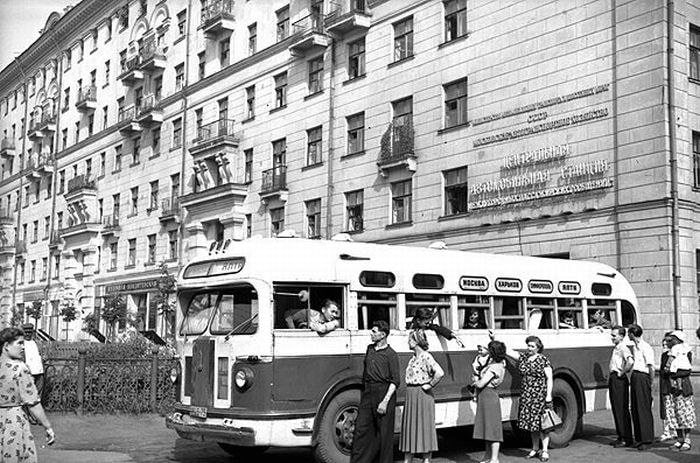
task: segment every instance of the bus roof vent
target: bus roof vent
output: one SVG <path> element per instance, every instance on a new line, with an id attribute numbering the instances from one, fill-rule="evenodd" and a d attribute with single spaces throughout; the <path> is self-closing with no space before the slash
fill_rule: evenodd
<path id="1" fill-rule="evenodd" d="M 230 244 L 230 240 L 228 239 L 225 241 L 213 241 L 210 246 L 209 249 L 209 254 L 217 254 L 221 252 L 225 251 L 226 247 Z"/>
<path id="2" fill-rule="evenodd" d="M 447 249 L 447 246 L 445 242 L 443 241 L 436 241 L 427 246 L 431 249 L 437 249 L 442 250 Z"/>
<path id="3" fill-rule="evenodd" d="M 345 233 L 339 233 L 335 235 L 330 239 L 333 241 L 352 242 L 353 240 L 351 236 L 349 234 Z"/>
<path id="4" fill-rule="evenodd" d="M 280 238 L 296 238 L 297 234 L 295 230 L 291 229 L 285 229 L 285 230 L 278 234 L 277 237 Z"/>

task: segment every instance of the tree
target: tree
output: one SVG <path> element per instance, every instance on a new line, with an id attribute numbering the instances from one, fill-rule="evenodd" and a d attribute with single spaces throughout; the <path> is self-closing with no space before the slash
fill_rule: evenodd
<path id="1" fill-rule="evenodd" d="M 38 321 L 41 317 L 43 313 L 43 305 L 42 301 L 34 300 L 31 305 L 25 309 L 26 315 L 35 320 L 35 327 L 38 326 Z"/>
<path id="2" fill-rule="evenodd" d="M 162 262 L 160 266 L 161 273 L 157 285 L 158 292 L 156 295 L 156 306 L 162 317 L 163 323 L 163 331 L 165 334 L 166 339 L 172 336 L 175 333 L 171 333 L 173 327 L 170 320 L 176 309 L 176 305 L 171 297 L 175 293 L 176 287 L 176 281 L 174 276 L 170 274 L 166 263 Z"/>
<path id="3" fill-rule="evenodd" d="M 24 321 L 24 313 L 23 309 L 19 308 L 12 310 L 12 315 L 10 323 L 11 326 L 15 327 L 19 327 Z"/>
<path id="4" fill-rule="evenodd" d="M 76 320 L 77 316 L 77 310 L 74 301 L 71 299 L 64 301 L 61 305 L 60 310 L 60 314 L 66 324 L 66 331 L 65 329 L 66 336 L 66 340 L 68 340 L 68 327 L 70 322 Z"/>
<path id="5" fill-rule="evenodd" d="M 104 297 L 104 305 L 101 316 L 107 325 L 107 334 L 109 339 L 113 341 L 115 337 L 115 325 L 119 322 L 125 322 L 127 318 L 127 308 L 126 303 L 123 298 L 118 294 Z"/>

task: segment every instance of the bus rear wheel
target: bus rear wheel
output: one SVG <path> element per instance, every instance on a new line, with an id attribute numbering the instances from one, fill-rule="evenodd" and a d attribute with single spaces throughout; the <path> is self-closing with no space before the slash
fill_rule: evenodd
<path id="1" fill-rule="evenodd" d="M 355 425 L 360 398 L 360 390 L 353 389 L 344 391 L 334 397 L 330 402 L 323 413 L 318 429 L 316 443 L 314 450 L 314 457 L 318 463 L 345 463 L 349 462 Z"/>
<path id="2" fill-rule="evenodd" d="M 554 410 L 562 420 L 562 425 L 550 432 L 550 442 L 553 447 L 563 447 L 567 445 L 573 437 L 576 431 L 579 420 L 579 412 L 575 393 L 571 386 L 564 380 L 557 378 L 553 383 L 552 397 Z"/>
<path id="3" fill-rule="evenodd" d="M 235 460 L 244 461 L 248 461 L 248 459 L 256 457 L 260 455 L 267 450 L 268 447 L 251 447 L 239 446 L 231 444 L 219 442 L 218 445 L 225 451 L 229 454 L 234 457 L 234 462 Z"/>

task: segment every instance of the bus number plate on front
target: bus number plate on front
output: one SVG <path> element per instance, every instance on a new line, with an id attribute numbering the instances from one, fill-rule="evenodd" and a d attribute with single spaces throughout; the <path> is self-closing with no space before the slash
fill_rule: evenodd
<path id="1" fill-rule="evenodd" d="M 193 417 L 205 419 L 207 416 L 207 409 L 204 407 L 191 407 L 190 410 L 190 415 Z"/>

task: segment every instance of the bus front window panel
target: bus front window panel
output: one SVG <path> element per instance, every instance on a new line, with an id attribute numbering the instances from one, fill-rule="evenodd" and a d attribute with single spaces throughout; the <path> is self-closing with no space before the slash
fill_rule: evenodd
<path id="1" fill-rule="evenodd" d="M 631 324 L 636 323 L 636 315 L 634 307 L 629 301 L 623 300 L 621 302 L 621 308 L 622 326 L 627 326 Z M 612 325 L 612 319 L 611 322 Z"/>
<path id="2" fill-rule="evenodd" d="M 411 329 L 416 312 L 419 307 L 427 307 L 433 310 L 434 317 L 432 323 L 445 327 L 451 328 L 450 310 L 450 298 L 446 295 L 420 294 L 406 294 L 406 329 Z"/>
<path id="3" fill-rule="evenodd" d="M 490 319 L 490 305 L 488 296 L 476 295 L 458 296 L 458 308 L 459 326 L 464 329 L 485 329 L 489 327 Z"/>
<path id="4" fill-rule="evenodd" d="M 531 329 L 553 329 L 554 305 L 554 300 L 545 298 L 527 298 L 528 328 Z"/>
<path id="5" fill-rule="evenodd" d="M 522 298 L 516 297 L 506 297 L 496 296 L 494 299 L 494 317 L 497 328 L 504 329 L 524 329 L 524 318 L 522 306 Z"/>
<path id="6" fill-rule="evenodd" d="M 378 320 L 383 320 L 387 322 L 391 329 L 399 329 L 398 322 L 398 315 L 396 294 L 391 293 L 369 292 L 359 292 L 357 306 L 358 314 L 358 330 L 367 330 L 371 329 L 373 323 Z"/>
<path id="7" fill-rule="evenodd" d="M 249 285 L 224 290 L 220 296 L 220 300 L 211 324 L 211 333 L 216 334 L 254 334 L 257 330 L 258 322 L 257 318 L 258 310 L 258 302 L 257 293 L 253 287 Z"/>
<path id="8" fill-rule="evenodd" d="M 196 293 L 187 305 L 183 322 L 180 333 L 183 335 L 198 335 L 204 333 L 208 325 L 210 319 L 218 300 L 218 293 L 214 292 Z"/>
<path id="9" fill-rule="evenodd" d="M 582 300 L 571 298 L 557 298 L 558 322 L 558 329 L 576 329 L 583 328 L 583 317 Z"/>
<path id="10" fill-rule="evenodd" d="M 599 327 L 603 329 L 608 329 L 617 324 L 616 307 L 616 303 L 614 300 L 590 299 L 587 302 L 587 309 L 589 325 L 590 328 Z"/>

